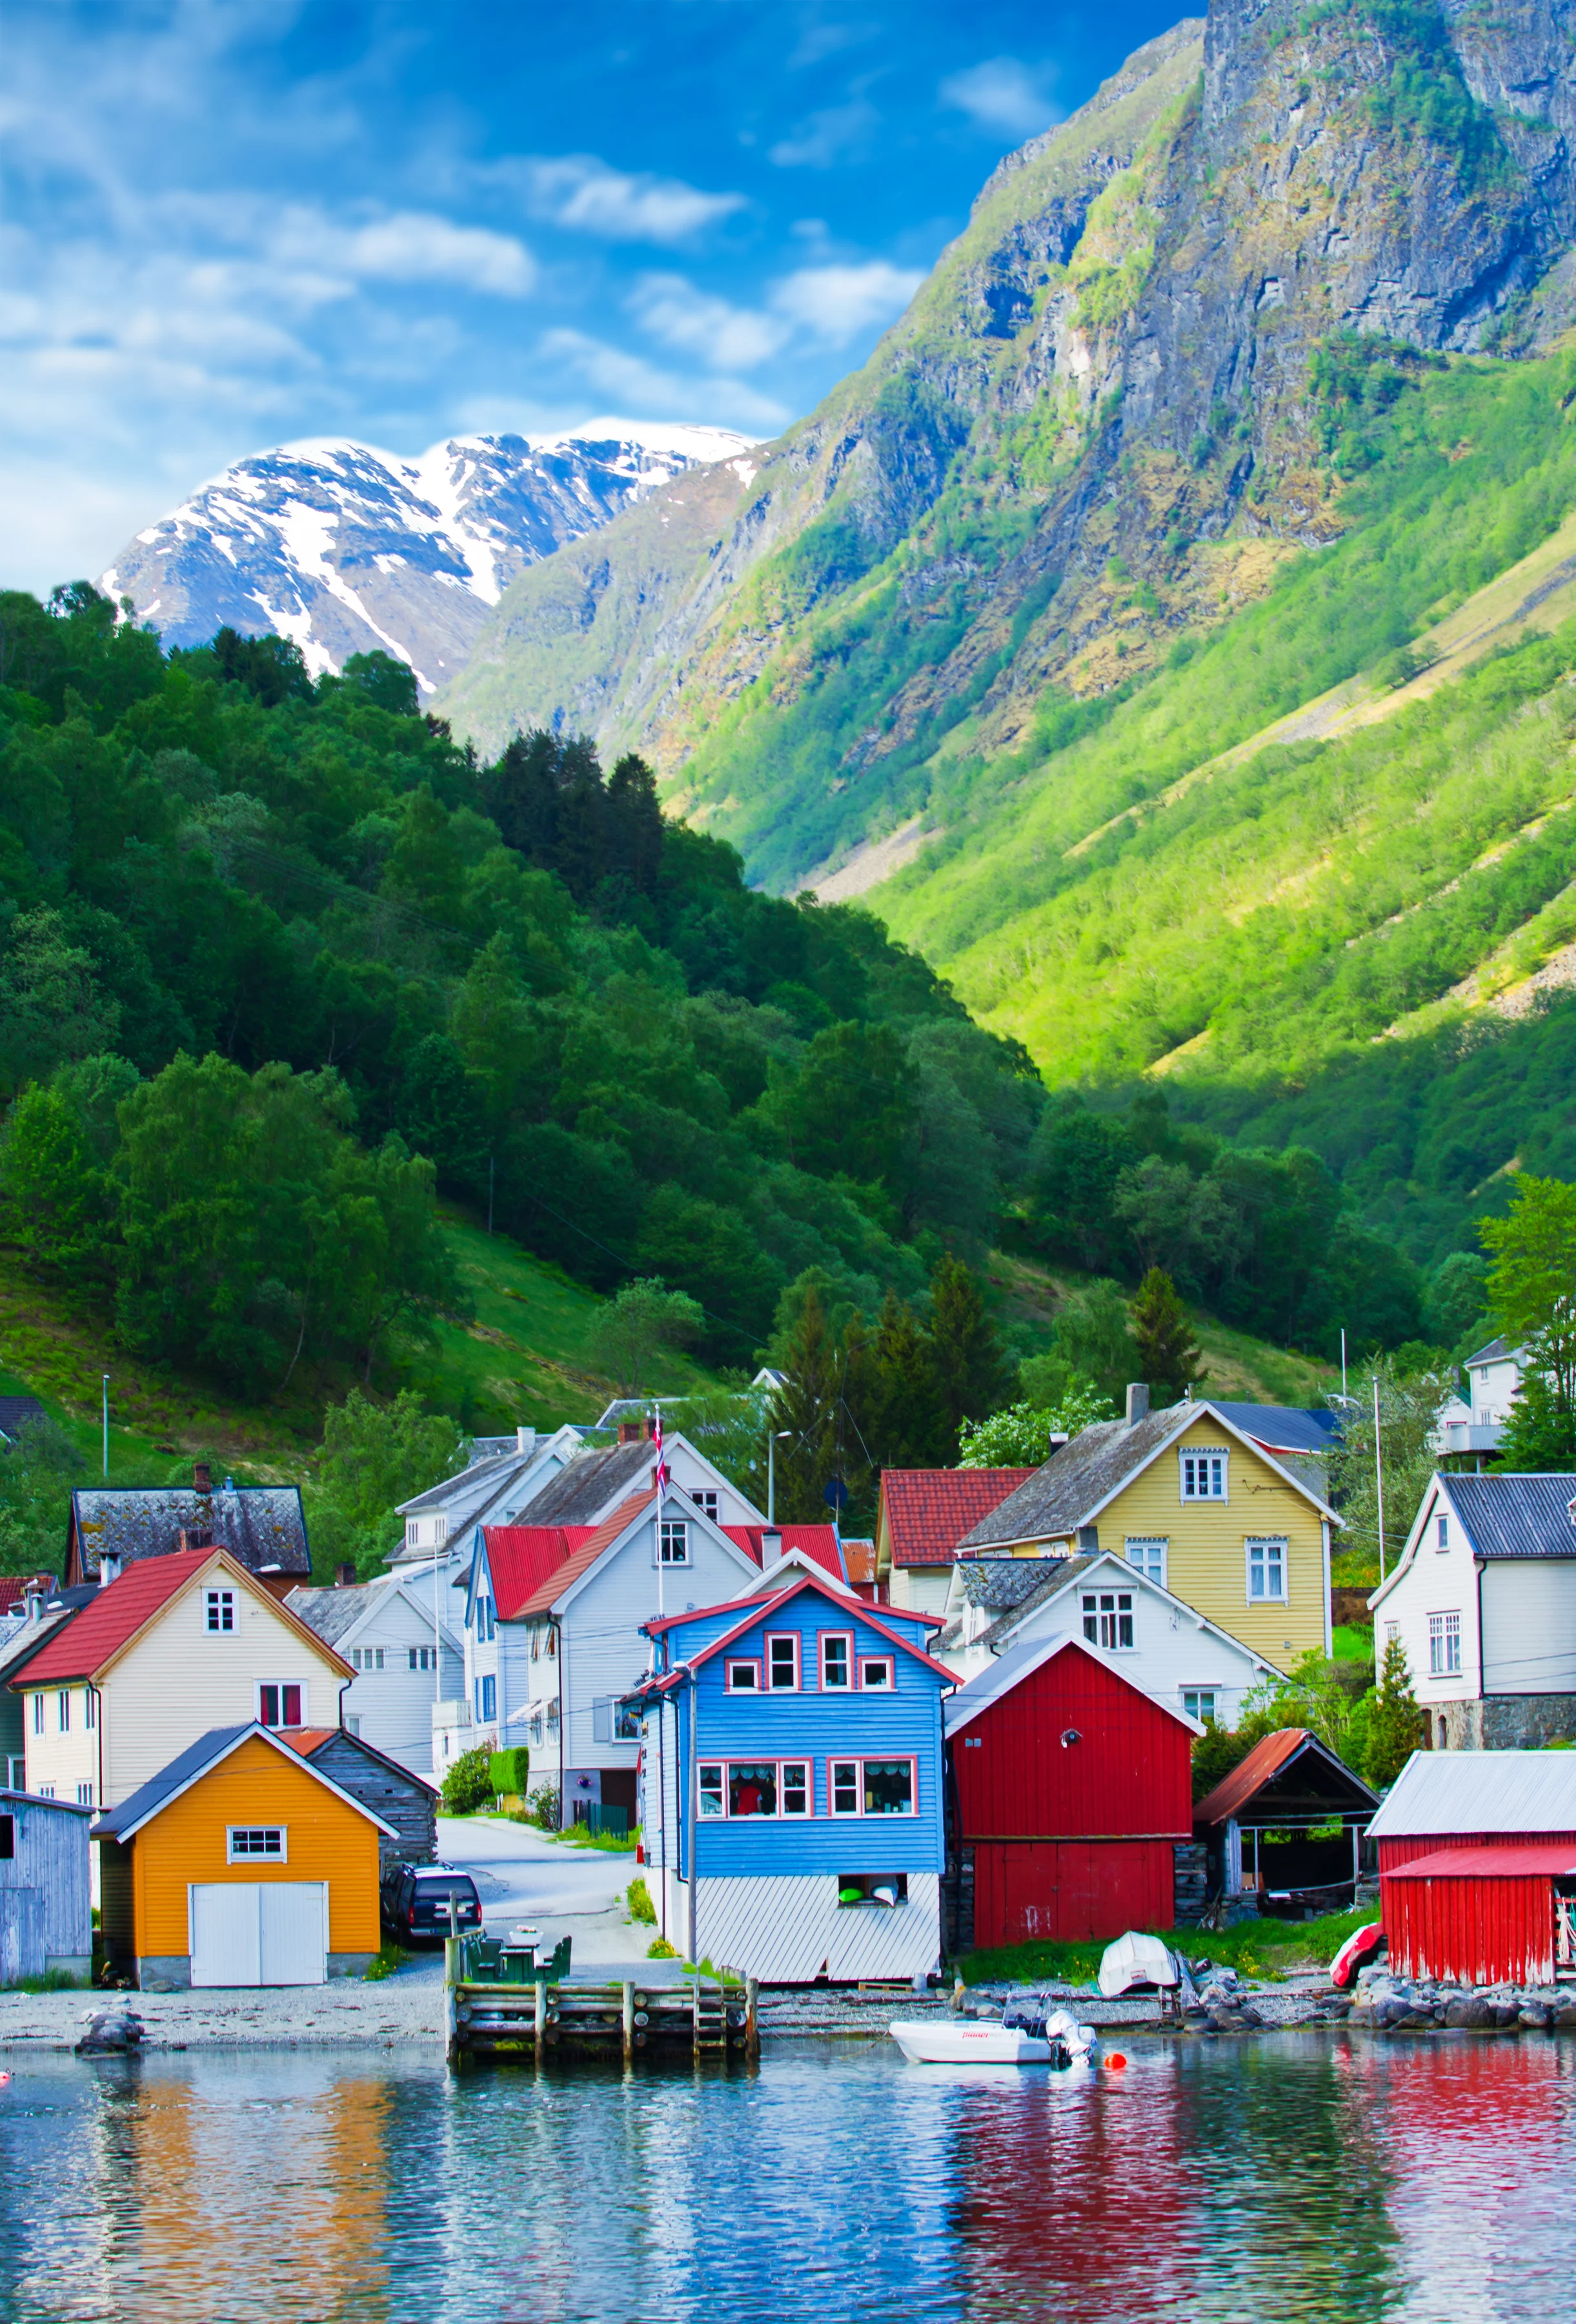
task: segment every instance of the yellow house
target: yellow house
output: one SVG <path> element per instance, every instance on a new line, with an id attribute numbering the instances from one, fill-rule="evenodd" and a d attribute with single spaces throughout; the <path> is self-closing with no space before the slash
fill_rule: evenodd
<path id="1" fill-rule="evenodd" d="M 984 1555 L 1046 1556 L 1101 1550 L 1119 1555 L 1276 1667 L 1286 1670 L 1303 1652 L 1331 1652 L 1330 1530 L 1341 1522 L 1315 1488 L 1257 1443 L 1222 1408 L 1204 1401 L 1151 1413 L 1143 1390 L 1129 1392 L 1129 1418 L 1088 1426 L 974 1526 L 957 1546 L 960 1560 Z"/>
<path id="2" fill-rule="evenodd" d="M 100 1855 L 103 1937 L 112 1966 L 134 1969 L 142 1989 L 311 1984 L 364 1969 L 379 1949 L 379 1837 L 394 1835 L 388 1826 L 270 1729 L 252 1722 L 202 1737 L 93 1827 Z"/>
<path id="3" fill-rule="evenodd" d="M 23 1696 L 26 1789 L 32 1794 L 97 1808 L 121 1802 L 167 1766 L 173 1755 L 210 1730 L 257 1721 L 269 1728 L 339 1727 L 341 1692 L 355 1676 L 353 1667 L 222 1547 L 209 1546 L 137 1560 L 99 1590 L 26 1665 L 14 1689 Z"/>

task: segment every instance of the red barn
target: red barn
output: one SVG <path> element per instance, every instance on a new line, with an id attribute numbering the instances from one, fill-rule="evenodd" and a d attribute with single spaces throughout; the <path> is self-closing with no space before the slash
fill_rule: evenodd
<path id="1" fill-rule="evenodd" d="M 1079 1637 L 1063 1637 L 1011 1649 L 958 1691 L 945 1707 L 960 1845 L 973 1855 L 974 1943 L 983 1949 L 1032 1940 L 1110 1939 L 1130 1928 L 1169 1927 L 1174 1918 L 1174 1845 L 1192 1837 L 1191 1746 L 1200 1725 L 1143 1692 Z"/>

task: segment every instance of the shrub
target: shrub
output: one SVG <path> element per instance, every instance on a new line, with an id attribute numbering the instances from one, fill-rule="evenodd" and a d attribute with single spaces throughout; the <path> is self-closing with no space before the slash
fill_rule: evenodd
<path id="1" fill-rule="evenodd" d="M 494 1794 L 525 1797 L 529 1789 L 530 1755 L 527 1747 L 518 1746 L 492 1753 L 489 1763 L 489 1781 Z"/>
<path id="2" fill-rule="evenodd" d="M 648 1946 L 647 1958 L 654 1960 L 675 1960 L 679 1958 L 677 1949 L 665 1938 L 659 1935 Z"/>
<path id="3" fill-rule="evenodd" d="M 484 1746 L 465 1753 L 456 1759 L 445 1776 L 441 1790 L 442 1807 L 450 1814 L 470 1814 L 488 1803 L 494 1795 L 491 1777 L 492 1753 Z"/>
<path id="4" fill-rule="evenodd" d="M 544 1831 L 556 1831 L 559 1827 L 559 1796 L 557 1787 L 548 1783 L 544 1783 L 530 1794 L 527 1803 L 528 1816 L 532 1822 Z"/>
<path id="5" fill-rule="evenodd" d="M 645 1878 L 638 1874 L 628 1886 L 626 1899 L 632 1921 L 654 1925 L 657 1918 L 656 1912 Z"/>

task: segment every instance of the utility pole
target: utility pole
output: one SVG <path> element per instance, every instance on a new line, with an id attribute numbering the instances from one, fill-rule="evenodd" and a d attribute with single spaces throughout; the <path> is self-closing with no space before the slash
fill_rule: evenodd
<path id="1" fill-rule="evenodd" d="M 103 1445 L 103 1474 L 106 1483 L 109 1472 L 109 1401 L 108 1397 L 109 1376 L 106 1371 L 102 1378 Z"/>
<path id="2" fill-rule="evenodd" d="M 491 1238 L 493 1230 L 494 1157 L 489 1155 L 489 1183 L 487 1231 Z"/>
<path id="3" fill-rule="evenodd" d="M 1375 1442 L 1376 1482 L 1378 1503 L 1379 1578 L 1381 1585 L 1385 1579 L 1385 1528 L 1378 1378 L 1376 1370 L 1373 1381 L 1373 1398 Z"/>
<path id="4" fill-rule="evenodd" d="M 1343 1326 L 1341 1332 L 1341 1350 L 1342 1389 L 1343 1403 L 1348 1396 L 1346 1332 Z"/>

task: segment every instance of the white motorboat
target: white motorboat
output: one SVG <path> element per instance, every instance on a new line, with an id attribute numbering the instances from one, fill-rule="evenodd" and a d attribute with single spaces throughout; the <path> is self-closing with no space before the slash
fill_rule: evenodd
<path id="1" fill-rule="evenodd" d="M 1053 2064 L 1063 2067 L 1092 2058 L 1097 2038 L 1093 2027 L 1079 2025 L 1065 2010 L 1056 2010 L 1043 2021 L 1043 2034 L 1000 2020 L 970 2021 L 937 2017 L 918 2021 L 895 2021 L 889 2030 L 906 2058 L 916 2063 Z"/>

